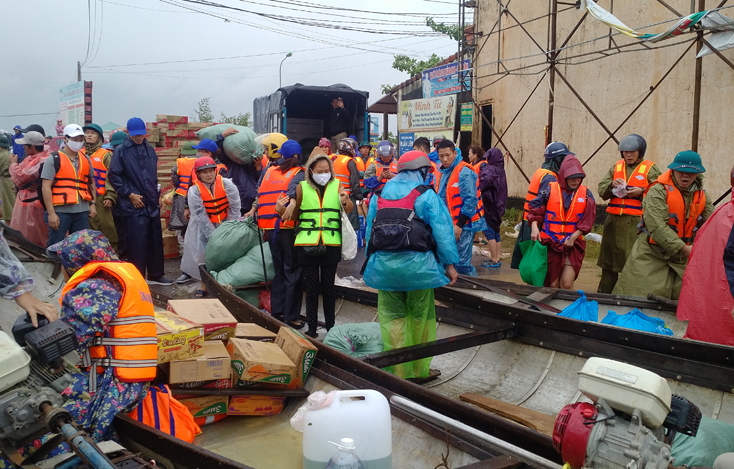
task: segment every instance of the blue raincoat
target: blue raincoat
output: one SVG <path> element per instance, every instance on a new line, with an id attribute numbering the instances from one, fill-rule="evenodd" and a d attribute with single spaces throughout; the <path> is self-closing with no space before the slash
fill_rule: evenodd
<path id="1" fill-rule="evenodd" d="M 393 291 L 410 291 L 435 288 L 447 285 L 449 281 L 444 272 L 444 266 L 459 263 L 459 257 L 454 240 L 451 217 L 446 206 L 433 191 L 427 191 L 416 199 L 415 214 L 431 227 L 433 236 L 437 244 L 438 262 L 433 252 L 420 252 L 412 251 L 394 252 L 380 251 L 370 254 L 363 278 L 367 285 L 378 290 Z M 386 183 L 381 196 L 393 201 L 405 197 L 416 187 L 422 184 L 423 180 L 419 171 L 402 171 Z M 372 226 L 377 210 L 377 202 L 370 203 L 367 217 L 366 240 L 369 245 Z"/>
<path id="2" fill-rule="evenodd" d="M 477 222 L 472 223 L 471 218 L 476 214 L 478 202 L 478 175 L 470 168 L 464 167 L 459 175 L 459 193 L 461 201 L 461 214 L 469 219 L 462 227 L 462 234 L 456 243 L 460 259 L 459 263 L 454 266 L 459 274 L 477 276 L 476 270 L 471 264 L 474 232 L 485 231 L 488 227 L 486 221 L 482 216 Z M 439 168 L 442 174 L 438 194 L 440 198 L 447 207 L 449 206 L 446 195 L 448 181 L 455 167 L 462 161 L 461 157 L 457 152 L 457 156 L 448 168 Z"/>

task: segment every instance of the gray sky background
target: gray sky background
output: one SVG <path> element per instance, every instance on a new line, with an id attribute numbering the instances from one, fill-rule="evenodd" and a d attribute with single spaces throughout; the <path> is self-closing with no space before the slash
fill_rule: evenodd
<path id="1" fill-rule="evenodd" d="M 101 125 L 111 121 L 124 126 L 128 118 L 138 116 L 147 121 L 155 120 L 155 114 L 190 115 L 201 98 L 210 97 L 215 119 L 221 111 L 228 115 L 251 111 L 253 98 L 271 93 L 278 88 L 278 65 L 289 50 L 294 54 L 283 63 L 283 85 L 295 84 L 328 85 L 341 82 L 357 89 L 369 91 L 371 104 L 380 98 L 380 84 L 398 84 L 410 76 L 391 68 L 394 53 L 425 59 L 434 53 L 444 58 L 456 52 L 456 44 L 446 36 L 437 36 L 423 25 L 428 12 L 438 21 L 457 23 L 458 4 L 450 0 L 374 0 L 357 2 L 344 0 L 212 0 L 217 3 L 256 12 L 245 13 L 177 0 L 90 0 L 97 17 L 93 44 L 82 70 L 82 79 L 93 82 L 93 120 Z M 9 130 L 16 124 L 40 123 L 53 136 L 60 88 L 76 82 L 76 61 L 84 63 L 88 48 L 88 2 L 84 0 L 24 0 L 0 28 L 0 41 L 11 46 L 10 60 L 0 77 L 3 99 L 0 108 L 0 128 Z M 261 13 L 382 32 L 378 34 L 296 24 L 256 15 Z M 365 10 L 390 14 L 375 14 L 337 9 Z M 394 30 L 400 34 L 383 34 Z M 390 127 L 395 128 L 393 115 Z"/>

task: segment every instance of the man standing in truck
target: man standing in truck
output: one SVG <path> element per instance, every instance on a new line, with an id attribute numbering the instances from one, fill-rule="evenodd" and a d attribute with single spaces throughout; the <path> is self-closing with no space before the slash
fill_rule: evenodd
<path id="1" fill-rule="evenodd" d="M 338 148 L 340 140 L 347 138 L 350 122 L 350 117 L 344 105 L 343 99 L 340 97 L 338 98 L 333 98 L 331 102 L 331 107 L 326 120 L 326 134 L 330 137 L 332 145 L 331 148 L 336 149 Z"/>

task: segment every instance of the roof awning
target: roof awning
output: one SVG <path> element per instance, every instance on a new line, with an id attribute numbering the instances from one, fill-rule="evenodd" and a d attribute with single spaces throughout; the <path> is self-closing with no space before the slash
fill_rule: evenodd
<path id="1" fill-rule="evenodd" d="M 388 94 L 379 99 L 379 100 L 368 107 L 368 112 L 373 113 L 377 113 L 382 114 L 386 113 L 391 114 L 397 114 L 397 102 L 393 95 Z"/>

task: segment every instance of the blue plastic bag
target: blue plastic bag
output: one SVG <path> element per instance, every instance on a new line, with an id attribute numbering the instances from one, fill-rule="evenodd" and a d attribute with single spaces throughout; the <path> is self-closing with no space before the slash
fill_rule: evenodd
<path id="1" fill-rule="evenodd" d="M 598 322 L 598 302 L 587 300 L 584 291 L 578 290 L 580 298 L 576 300 L 570 305 L 563 309 L 558 315 L 559 316 L 585 321 Z"/>
<path id="2" fill-rule="evenodd" d="M 609 310 L 607 315 L 600 323 L 642 331 L 656 333 L 664 335 L 673 336 L 674 334 L 672 330 L 666 327 L 664 321 L 660 319 L 646 315 L 638 309 L 634 309 L 628 313 L 621 315 Z"/>

